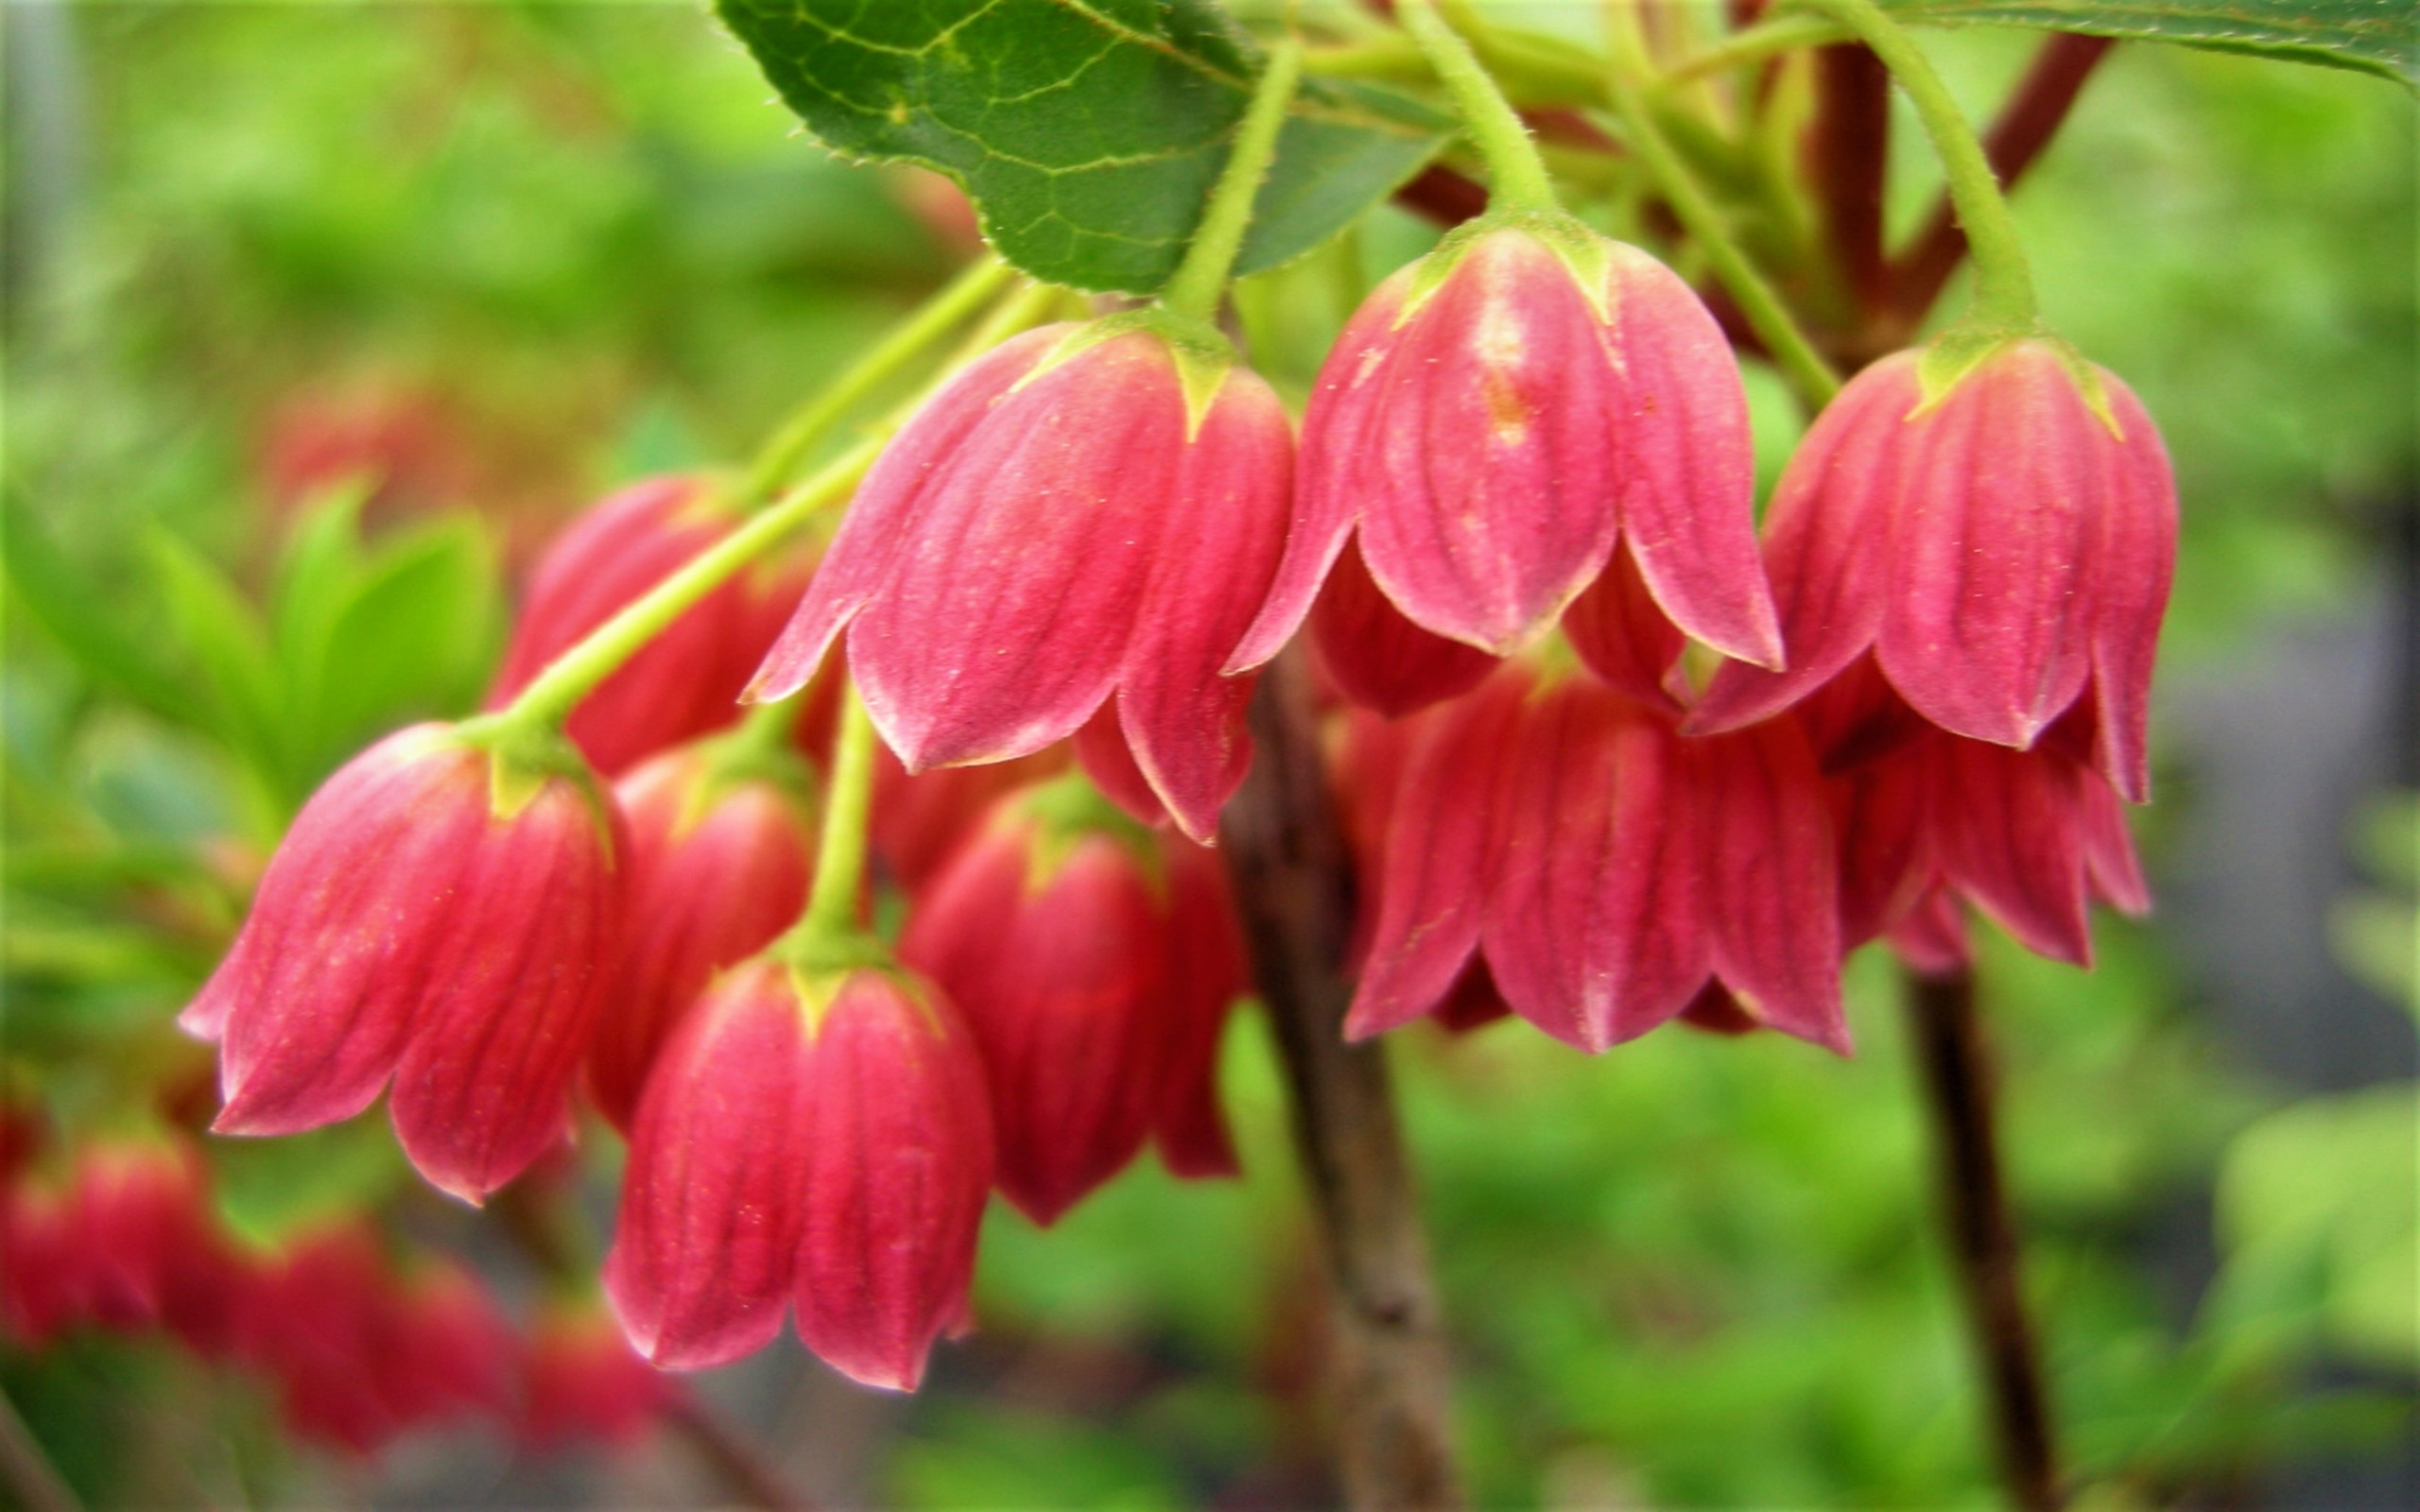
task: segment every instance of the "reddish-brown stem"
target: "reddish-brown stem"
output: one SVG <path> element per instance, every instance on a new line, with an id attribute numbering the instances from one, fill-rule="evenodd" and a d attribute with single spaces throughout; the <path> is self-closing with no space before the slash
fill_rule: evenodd
<path id="1" fill-rule="evenodd" d="M 1346 1504 L 1372 1512 L 1459 1508 L 1462 1502 L 1451 1442 L 1447 1359 L 1438 1302 L 1381 1045 L 1347 1045 L 1340 1031 L 1351 990 L 1341 966 L 1351 919 L 1351 872 L 1322 759 L 1309 691 L 1297 646 L 1267 669 L 1251 707 L 1256 755 L 1245 782 L 1225 814 L 1220 841 L 1254 967 L 1285 1069 L 1295 1143 L 1316 1223 L 1330 1299 L 1326 1384 Z"/>
<path id="2" fill-rule="evenodd" d="M 1997 1452 L 2011 1503 L 2025 1512 L 2052 1512 L 2063 1505 L 2047 1390 L 2022 1294 L 2018 1243 L 2002 1175 L 1996 1140 L 1993 1071 L 1975 1004 L 1975 983 L 1971 971 L 1937 977 L 1910 971 L 1905 991 L 1915 1054 L 1932 1121 L 1942 1214 L 1979 1358 Z"/>
<path id="3" fill-rule="evenodd" d="M 2058 131 L 2092 73 L 2114 43 L 2107 38 L 2061 33 L 2045 43 L 1984 139 L 1985 155 L 2004 188 L 2013 188 Z M 1920 324 L 1966 252 L 1968 242 L 1945 195 L 1892 270 L 1890 315 L 1898 345 Z"/>
<path id="4" fill-rule="evenodd" d="M 1486 187 L 1460 172 L 1441 164 L 1432 164 L 1394 192 L 1394 199 L 1404 207 L 1449 229 L 1474 218 L 1484 212 L 1488 199 Z"/>
<path id="5" fill-rule="evenodd" d="M 754 1508 L 761 1512 L 813 1512 L 813 1504 L 790 1487 L 756 1447 L 685 1390 L 673 1396 L 662 1414 L 665 1425 L 686 1441 L 732 1490 L 734 1504 Z"/>
<path id="6" fill-rule="evenodd" d="M 1888 70 L 1866 46 L 1851 43 L 1822 48 L 1817 51 L 1817 110 L 1807 142 L 1807 160 L 1827 241 L 1854 318 L 1860 322 L 1883 306 L 1891 287 L 1883 243 L 1883 191 L 1889 142 L 1891 83 Z"/>

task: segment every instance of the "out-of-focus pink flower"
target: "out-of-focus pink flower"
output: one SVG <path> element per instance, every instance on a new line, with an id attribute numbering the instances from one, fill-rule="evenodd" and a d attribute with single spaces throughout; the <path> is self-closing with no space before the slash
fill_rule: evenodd
<path id="1" fill-rule="evenodd" d="M 690 747 L 656 756 L 615 784 L 616 799 L 628 822 L 630 906 L 621 957 L 589 1043 L 585 1066 L 588 1090 L 600 1111 L 619 1129 L 629 1130 L 648 1068 L 673 1025 L 703 991 L 713 973 L 764 948 L 796 917 L 804 902 L 812 867 L 812 825 L 799 780 L 721 771 L 712 751 Z"/>
<path id="2" fill-rule="evenodd" d="M 866 1384 L 912 1390 L 933 1340 L 964 1320 L 979 1219 L 994 1175 L 994 1136 L 981 1067 L 966 1029 L 938 990 L 896 969 L 870 966 L 819 971 L 761 956 L 725 974 L 675 1030 L 639 1103 L 614 1248 L 604 1269 L 607 1292 L 633 1345 L 659 1366 L 689 1369 L 731 1361 L 769 1342 L 793 1305 L 801 1340 L 834 1367 Z"/>
<path id="3" fill-rule="evenodd" d="M 999 1189 L 1028 1217 L 1046 1226 L 1131 1161 L 1157 1127 L 1173 1128 L 1173 1159 L 1185 1164 L 1232 1167 L 1209 1081 L 1219 1031 L 1242 974 L 1222 902 L 1183 841 L 1163 842 L 1109 806 L 1080 775 L 1004 799 L 924 891 L 901 938 L 901 959 L 932 979 L 962 1011 L 983 1057 L 997 1134 Z"/>
<path id="4" fill-rule="evenodd" d="M 653 753 L 724 727 L 737 718 L 739 694 L 798 597 L 796 574 L 777 564 L 736 576 L 706 594 L 581 700 L 565 730 L 597 769 L 612 778 Z M 736 517 L 702 480 L 666 475 L 625 488 L 576 520 L 547 547 L 535 564 L 488 708 L 502 708 L 567 649 L 727 534 Z"/>
<path id="5" fill-rule="evenodd" d="M 501 1414 L 509 1407 L 513 1337 L 475 1277 L 449 1262 L 424 1261 L 414 1275 L 397 1274 L 376 1236 L 361 1226 L 346 1225 L 300 1238 L 264 1276 L 250 1334 L 254 1361 L 273 1379 L 285 1422 L 298 1435 L 360 1455 L 372 1454 L 404 1433 L 476 1415 Z"/>
<path id="6" fill-rule="evenodd" d="M 1803 735 L 1786 722 L 1719 739 L 1682 739 L 1664 717 L 1580 676 L 1542 679 L 1512 664 L 1462 701 L 1426 716 L 1390 816 L 1377 928 L 1346 1027 L 1360 1038 L 1432 1011 L 1480 955 L 1509 1006 L 1553 1036 L 1595 1052 L 1677 1017 L 1714 980 L 1760 1022 L 1841 1051 L 1848 1047 L 1840 1000 L 1835 846 L 1820 774 Z"/>
<path id="7" fill-rule="evenodd" d="M 1753 536 L 1751 441 L 1741 381 L 1719 326 L 1683 281 L 1647 253 L 1562 221 L 1477 226 L 1381 284 L 1355 315 L 1327 359 L 1305 418 L 1295 521 L 1276 583 L 1229 666 L 1260 664 L 1290 637 L 1350 537 L 1382 593 L 1420 628 L 1498 656 L 1530 643 L 1621 555 L 1635 564 L 1662 617 L 1720 650 L 1778 667 L 1783 650 Z"/>
<path id="8" fill-rule="evenodd" d="M 524 1348 L 519 1440 L 533 1451 L 547 1452 L 584 1440 L 619 1448 L 636 1442 L 677 1400 L 682 1386 L 650 1366 L 632 1349 L 610 1313 L 599 1305 L 553 1302 L 544 1307 L 532 1322 Z"/>
<path id="9" fill-rule="evenodd" d="M 1716 675 L 1692 717 L 1692 730 L 1731 730 L 1770 716 L 1840 674 L 1870 647 L 1883 676 L 1922 717 L 1951 733 L 2022 750 L 2071 709 L 2093 709 L 2092 760 L 2121 795 L 2139 802 L 2149 794 L 2145 730 L 2154 648 L 2172 573 L 2177 521 L 2172 475 L 2157 429 L 2126 386 L 2049 339 L 2005 341 L 1979 358 L 1946 348 L 1895 354 L 1860 372 L 1826 408 L 1785 470 L 1770 514 L 1767 553 L 1790 658 L 1786 672 L 1728 664 Z"/>
<path id="10" fill-rule="evenodd" d="M 158 1324 L 204 1359 L 227 1359 L 237 1351 L 253 1299 L 251 1269 L 220 1228 L 210 1207 L 207 1177 L 197 1151 L 160 1140 L 129 1140 L 93 1145 L 80 1152 L 77 1177 L 78 1229 L 103 1293 L 117 1299 L 120 1315 L 101 1319 L 124 1327 Z"/>
<path id="11" fill-rule="evenodd" d="M 1220 677 L 1221 664 L 1263 596 L 1283 544 L 1291 478 L 1292 432 L 1277 396 L 1205 330 L 1197 337 L 1147 312 L 1080 326 L 1054 325 L 1012 338 L 970 367 L 927 404 L 890 444 L 863 484 L 799 610 L 759 673 L 753 696 L 782 698 L 803 686 L 844 630 L 849 665 L 877 729 L 909 771 L 1023 757 L 1066 736 L 1108 708 L 1153 799 L 1193 837 L 1207 842 L 1250 747 L 1240 720 L 1250 679 Z"/>
<path id="12" fill-rule="evenodd" d="M 567 1093 L 621 938 L 625 886 L 616 860 L 624 849 L 619 814 L 584 768 L 536 771 L 472 744 L 449 726 L 415 726 L 378 743 L 339 770 L 308 801 L 274 857 L 233 947 L 180 1021 L 192 1033 L 220 1041 L 221 1133 L 268 1135 L 312 1128 L 359 1113 L 391 1079 L 390 1113 L 405 1152 L 432 1183 L 475 1204 L 523 1169 L 563 1132 Z"/>

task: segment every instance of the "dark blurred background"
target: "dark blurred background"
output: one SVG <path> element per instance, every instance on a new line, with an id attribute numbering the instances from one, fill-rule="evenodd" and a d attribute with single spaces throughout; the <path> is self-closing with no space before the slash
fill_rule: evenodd
<path id="1" fill-rule="evenodd" d="M 13 591 L 6 624 L 9 1076 L 52 1098 L 111 1084 L 110 1056 L 181 1054 L 168 1022 L 210 959 L 20 858 L 265 844 L 301 792 L 383 722 L 468 707 L 491 666 L 512 568 L 555 521 L 636 472 L 745 457 L 774 421 L 935 284 L 961 253 L 946 196 L 906 173 L 839 165 L 800 136 L 745 55 L 690 4 L 7 4 L 6 410 Z M 2057 1409 L 2092 1507 L 2420 1505 L 2413 1410 L 2420 1265 L 2413 1247 L 2420 662 L 2413 619 L 2420 336 L 2413 101 L 2397 84 L 2348 73 L 2131 43 L 2112 57 L 2017 202 L 2052 320 L 2140 392 L 2176 456 L 2186 528 L 2158 702 L 2159 802 L 2136 817 L 2161 905 L 2147 926 L 2102 917 L 2099 968 L 2083 974 L 1989 941 L 1983 1003 L 2006 1068 L 2007 1142 Z M 1951 1281 L 1931 1231 L 1927 1151 L 1885 960 L 1852 968 L 1858 1057 L 1844 1064 L 1789 1040 L 1666 1032 L 1591 1061 L 1511 1024 L 1456 1040 L 1416 1029 L 1394 1046 L 1454 1340 L 1462 1437 L 1479 1505 L 1989 1505 L 1995 1497 Z M 1314 1285 L 1264 1030 L 1247 1014 L 1228 1044 L 1230 1099 L 1250 1170 L 1239 1184 L 1182 1186 L 1138 1167 L 1046 1234 L 995 1211 L 978 1282 L 982 1327 L 911 1400 L 850 1388 L 787 1343 L 700 1384 L 818 1503 L 910 1507 L 1300 1506 L 1328 1496 L 1310 1427 Z M 686 1504 L 729 1495 L 687 1441 L 538 1458 L 483 1429 L 420 1436 L 369 1461 L 279 1448 L 250 1385 L 157 1346 L 82 1336 L 37 1354 L 0 1346 L 0 1383 L 72 1485 L 95 1504 Z M 363 529 L 443 558 L 441 598 L 358 626 L 380 682 L 263 757 L 116 696 L 29 598 L 36 574 L 139 644 L 190 644 L 208 619 L 162 584 L 162 558 L 208 563 L 242 596 L 269 594 L 279 547 L 331 485 L 373 476 Z M 2032 40 L 1979 28 L 1925 38 L 1979 112 L 2021 67 Z M 465 1214 L 429 1210 L 409 1221 L 480 1263 L 509 1301 L 527 1292 L 511 1252 Z M 1892 224 L 1911 226 L 1938 180 L 1903 114 Z M 1432 234 L 1391 211 L 1365 241 L 1377 271 Z M 1784 455 L 1796 425 L 1776 384 L 1756 380 L 1763 451 Z M 1315 362 L 1321 342 L 1299 331 L 1273 364 Z"/>

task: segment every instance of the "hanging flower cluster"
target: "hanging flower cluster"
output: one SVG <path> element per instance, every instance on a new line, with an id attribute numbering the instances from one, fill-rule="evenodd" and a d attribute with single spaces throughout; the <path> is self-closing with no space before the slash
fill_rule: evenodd
<path id="1" fill-rule="evenodd" d="M 32 1349 L 77 1329 L 171 1338 L 203 1364 L 263 1383 L 286 1428 L 302 1439 L 364 1456 L 414 1431 L 474 1419 L 495 1422 L 534 1451 L 582 1439 L 611 1445 L 633 1441 L 672 1403 L 675 1385 L 647 1367 L 595 1301 L 550 1300 L 523 1330 L 514 1329 L 473 1273 L 454 1261 L 385 1237 L 367 1223 L 349 1219 L 305 1228 L 266 1245 L 236 1234 L 221 1220 L 200 1152 L 168 1135 L 156 1133 L 93 1141 L 65 1160 L 17 1145 L 0 1154 L 0 1339 Z"/>
<path id="2" fill-rule="evenodd" d="M 1180 1176 L 1236 1169 L 1214 1085 L 1221 1023 L 1247 977 L 1233 900 L 1207 847 L 1252 756 L 1244 716 L 1256 673 L 1306 625 L 1346 751 L 1337 766 L 1361 871 L 1353 1038 L 1432 1015 L 1462 1027 L 1508 1013 L 1594 1052 L 1676 1020 L 1730 1033 L 1767 1027 L 1845 1053 L 1841 955 L 1876 936 L 1931 971 L 1964 960 L 1968 904 L 2045 954 L 2088 959 L 2087 900 L 2145 906 L 2121 806 L 2147 798 L 2147 685 L 2174 550 L 2173 488 L 2157 432 L 2127 388 L 2031 321 L 1973 323 L 1869 368 L 1825 408 L 1782 475 L 1759 541 L 1744 388 L 1717 321 L 1677 273 L 1556 209 L 1542 173 L 1373 292 L 1329 353 L 1301 425 L 1208 320 L 1238 234 L 1205 236 L 1160 304 L 1008 336 L 957 371 L 879 451 L 802 598 L 778 572 L 675 591 L 760 528 L 724 517 L 710 480 L 665 479 L 622 493 L 567 534 L 539 570 L 493 715 L 389 736 L 334 776 L 298 817 L 233 949 L 183 1021 L 221 1044 L 222 1131 L 275 1134 L 351 1117 L 385 1089 L 402 1146 L 434 1184 L 477 1203 L 563 1138 L 582 1096 L 631 1141 L 607 1290 L 629 1338 L 659 1366 L 706 1366 L 756 1349 L 784 1328 L 857 1381 L 911 1389 L 937 1337 L 968 1328 L 977 1233 L 990 1190 L 1046 1225 L 1152 1145 Z M 830 660 L 856 692 L 802 757 L 788 698 Z M 1247 203 L 1291 77 L 1257 97 L 1235 148 Z M 909 904 L 894 945 L 869 928 L 869 843 Z M 798 602 L 776 636 L 767 601 Z"/>

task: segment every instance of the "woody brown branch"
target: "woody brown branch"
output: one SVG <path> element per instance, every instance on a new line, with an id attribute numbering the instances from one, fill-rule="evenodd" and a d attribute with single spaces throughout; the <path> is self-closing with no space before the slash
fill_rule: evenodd
<path id="1" fill-rule="evenodd" d="M 1975 1004 L 1975 980 L 1970 971 L 1940 976 L 1909 971 L 1906 991 L 1913 1045 L 1931 1119 L 1940 1200 L 1945 1231 L 1979 1362 L 1995 1443 L 2011 1503 L 2026 1512 L 2049 1512 L 2063 1505 L 2048 1395 L 2022 1293 L 2019 1247 L 1998 1157 L 1993 1070 Z"/>
<path id="2" fill-rule="evenodd" d="M 1451 1443 L 1448 1368 L 1440 1311 L 1381 1046 L 1346 1044 L 1340 1032 L 1351 990 L 1341 969 L 1351 916 L 1351 872 L 1322 765 L 1314 712 L 1298 648 L 1280 657 L 1263 676 L 1251 711 L 1256 755 L 1243 786 L 1226 809 L 1220 838 L 1263 1002 L 1267 1007 L 1285 1069 L 1294 1140 L 1317 1226 L 1330 1304 L 1327 1383 L 1337 1456 L 1347 1504 L 1359 1510 L 1450 1509 L 1463 1504 Z"/>

